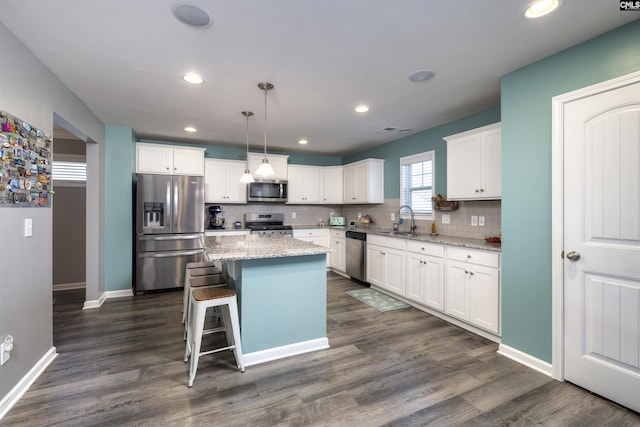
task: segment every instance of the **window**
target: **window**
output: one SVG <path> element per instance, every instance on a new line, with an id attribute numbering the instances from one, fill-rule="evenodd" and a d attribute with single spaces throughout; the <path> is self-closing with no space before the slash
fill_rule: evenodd
<path id="1" fill-rule="evenodd" d="M 435 151 L 427 152 L 400 158 L 400 171 L 401 175 L 400 180 L 401 187 L 400 196 L 400 205 L 410 205 L 416 219 L 430 220 L 434 218 L 432 199 L 434 188 L 434 165 Z M 408 214 L 408 210 L 405 209 L 400 213 L 404 215 Z"/>
<path id="2" fill-rule="evenodd" d="M 52 180 L 54 181 L 54 185 L 59 185 L 84 186 L 86 183 L 86 162 L 58 161 L 54 160 L 52 163 Z"/>

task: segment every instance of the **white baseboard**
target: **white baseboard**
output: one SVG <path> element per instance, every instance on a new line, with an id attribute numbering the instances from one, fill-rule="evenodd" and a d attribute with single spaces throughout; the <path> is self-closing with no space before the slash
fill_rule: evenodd
<path id="1" fill-rule="evenodd" d="M 42 357 L 13 388 L 0 402 L 0 421 L 19 400 L 23 396 L 33 383 L 52 362 L 57 357 L 56 347 L 51 347 Z"/>
<path id="2" fill-rule="evenodd" d="M 81 289 L 86 288 L 86 282 L 76 282 L 74 283 L 70 283 L 54 284 L 53 287 L 53 292 L 66 290 Z"/>
<path id="3" fill-rule="evenodd" d="M 549 363 L 516 349 L 500 343 L 497 353 L 502 355 L 519 363 L 546 375 L 553 378 L 553 366 Z"/>
<path id="4" fill-rule="evenodd" d="M 271 361 L 293 356 L 314 351 L 322 350 L 330 348 L 328 338 L 325 337 L 321 338 L 273 348 L 271 349 L 248 353 L 243 355 L 243 360 L 245 367 L 259 364 Z"/>
<path id="5" fill-rule="evenodd" d="M 83 306 L 83 310 L 99 308 L 107 299 L 114 298 L 129 297 L 133 296 L 133 289 L 124 289 L 126 290 L 108 291 L 101 295 L 100 299 L 96 300 L 89 300 L 85 301 Z"/>

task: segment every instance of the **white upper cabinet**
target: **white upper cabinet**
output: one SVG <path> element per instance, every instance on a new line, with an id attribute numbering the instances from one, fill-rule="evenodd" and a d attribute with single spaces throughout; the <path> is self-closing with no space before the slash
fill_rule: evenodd
<path id="1" fill-rule="evenodd" d="M 261 164 L 264 157 L 264 153 L 248 153 L 249 168 L 255 179 L 275 179 L 288 180 L 288 155 L 267 154 L 267 158 L 275 173 L 275 176 L 265 178 L 256 176 L 255 173 Z"/>
<path id="2" fill-rule="evenodd" d="M 447 143 L 447 200 L 455 200 L 501 199 L 501 124 L 497 123 L 444 138 Z"/>
<path id="3" fill-rule="evenodd" d="M 343 166 L 329 166 L 322 168 L 322 203 L 329 204 L 343 204 Z"/>
<path id="4" fill-rule="evenodd" d="M 384 160 L 380 159 L 368 159 L 345 165 L 343 168 L 343 203 L 348 204 L 371 203 L 384 203 Z"/>
<path id="5" fill-rule="evenodd" d="M 179 175 L 204 176 L 204 153 L 205 149 L 193 147 L 184 147 L 158 144 L 138 143 L 136 146 L 136 172 L 152 174 Z"/>
<path id="6" fill-rule="evenodd" d="M 205 159 L 205 203 L 246 203 L 247 199 L 247 193 L 246 184 L 240 182 L 240 179 L 244 173 L 246 166 L 246 162 L 218 159 Z"/>
<path id="7" fill-rule="evenodd" d="M 321 191 L 322 187 L 321 174 L 321 167 L 315 166 L 289 165 L 288 170 L 288 204 L 318 204 L 322 203 Z"/>

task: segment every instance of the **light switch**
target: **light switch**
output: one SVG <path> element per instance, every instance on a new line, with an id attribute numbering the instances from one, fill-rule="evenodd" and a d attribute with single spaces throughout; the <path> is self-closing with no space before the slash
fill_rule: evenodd
<path id="1" fill-rule="evenodd" d="M 296 212 L 292 212 L 291 214 L 291 218 L 294 219 L 296 219 Z"/>
<path id="2" fill-rule="evenodd" d="M 472 216 L 471 217 L 471 226 L 478 226 L 478 216 L 474 216 L 476 215 Z"/>
<path id="3" fill-rule="evenodd" d="M 450 215 L 448 214 L 442 214 L 441 219 L 442 224 L 450 224 Z"/>
<path id="4" fill-rule="evenodd" d="M 30 218 L 26 218 L 24 221 L 24 237 L 31 237 L 32 235 L 32 219 Z"/>
<path id="5" fill-rule="evenodd" d="M 479 216 L 478 219 L 478 225 L 482 227 L 486 226 L 485 225 L 485 217 L 483 216 Z"/>

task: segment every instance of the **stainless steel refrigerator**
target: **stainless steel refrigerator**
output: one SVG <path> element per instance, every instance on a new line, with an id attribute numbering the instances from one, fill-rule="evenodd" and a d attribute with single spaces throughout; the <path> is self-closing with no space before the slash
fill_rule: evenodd
<path id="1" fill-rule="evenodd" d="M 204 256 L 203 240 L 204 232 L 204 178 L 199 176 L 179 176 L 138 174 L 136 189 L 136 253 L 135 268 L 136 272 L 135 287 L 136 292 L 183 287 L 186 263 L 202 261 Z"/>

